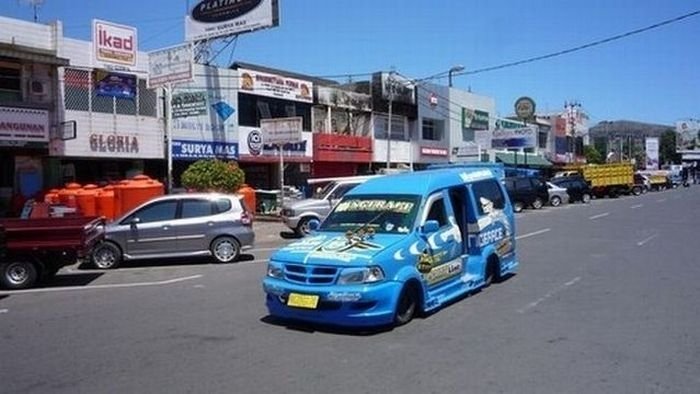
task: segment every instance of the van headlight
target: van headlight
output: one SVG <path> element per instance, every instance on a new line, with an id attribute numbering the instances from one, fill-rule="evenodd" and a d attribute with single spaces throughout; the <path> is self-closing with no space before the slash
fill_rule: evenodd
<path id="1" fill-rule="evenodd" d="M 283 278 L 283 274 L 284 274 L 282 265 L 273 261 L 268 262 L 267 272 L 267 276 L 273 278 L 279 279 Z"/>
<path id="2" fill-rule="evenodd" d="M 380 267 L 376 266 L 371 267 L 355 268 L 347 268 L 342 271 L 339 277 L 338 282 L 339 285 L 348 284 L 353 284 L 374 283 L 384 279 L 384 274 Z"/>

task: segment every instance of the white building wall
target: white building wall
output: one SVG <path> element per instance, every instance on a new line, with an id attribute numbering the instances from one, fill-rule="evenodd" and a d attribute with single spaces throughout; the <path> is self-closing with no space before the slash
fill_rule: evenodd
<path id="1" fill-rule="evenodd" d="M 415 131 L 414 144 L 412 144 L 413 154 L 416 163 L 443 163 L 449 161 L 450 149 L 451 120 L 458 116 L 452 112 L 449 94 L 449 87 L 431 84 L 419 84 L 417 87 L 417 95 L 418 117 L 415 123 Z M 438 140 L 423 139 L 423 119 L 430 119 L 440 121 L 442 125 L 442 139 Z"/>
<path id="2" fill-rule="evenodd" d="M 48 51 L 52 51 L 56 50 L 54 35 L 58 32 L 59 35 L 63 35 L 60 22 L 53 25 L 47 25 L 24 21 L 0 16 L 0 42 L 14 45 L 23 46 Z"/>
<path id="3" fill-rule="evenodd" d="M 475 145 L 483 150 L 491 151 L 491 140 L 492 132 L 495 128 L 496 112 L 496 103 L 494 98 L 479 95 L 469 92 L 453 88 L 449 88 L 449 93 L 451 113 L 453 115 L 450 120 L 450 161 L 464 161 L 452 153 L 457 149 L 470 149 Z M 470 141 L 465 141 L 463 137 L 462 119 L 461 118 L 462 108 L 484 111 L 489 114 L 489 126 L 488 130 L 476 130 L 474 140 Z"/>

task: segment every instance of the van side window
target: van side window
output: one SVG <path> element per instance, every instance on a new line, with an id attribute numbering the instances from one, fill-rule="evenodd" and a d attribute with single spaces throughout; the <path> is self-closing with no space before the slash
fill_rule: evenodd
<path id="1" fill-rule="evenodd" d="M 433 202 L 430 209 L 426 220 L 433 220 L 437 221 L 440 227 L 442 227 L 448 224 L 447 218 L 444 201 L 441 197 Z"/>
<path id="2" fill-rule="evenodd" d="M 479 181 L 472 184 L 472 188 L 475 198 L 478 212 L 480 216 L 486 214 L 482 202 L 481 204 L 482 199 L 490 201 L 493 205 L 493 209 L 504 209 L 505 205 L 505 200 L 501 189 L 497 181 L 492 179 Z"/>

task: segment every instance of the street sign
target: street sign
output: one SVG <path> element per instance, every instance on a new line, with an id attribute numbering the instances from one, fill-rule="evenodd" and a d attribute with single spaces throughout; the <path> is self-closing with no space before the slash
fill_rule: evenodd
<path id="1" fill-rule="evenodd" d="M 289 117 L 287 118 L 265 119 L 260 120 L 260 127 L 263 137 L 264 144 L 272 144 L 283 145 L 289 143 L 295 143 L 303 141 L 302 135 L 303 121 L 302 117 Z"/>
<path id="2" fill-rule="evenodd" d="M 185 44 L 153 51 L 149 53 L 149 65 L 148 88 L 162 87 L 169 84 L 189 82 L 194 80 L 193 69 L 193 53 L 191 44 Z"/>

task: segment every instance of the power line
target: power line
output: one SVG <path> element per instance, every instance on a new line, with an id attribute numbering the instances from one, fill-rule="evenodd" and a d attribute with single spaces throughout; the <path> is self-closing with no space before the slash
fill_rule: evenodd
<path id="1" fill-rule="evenodd" d="M 565 55 L 608 43 L 639 34 L 687 19 L 696 16 L 700 14 L 700 9 L 674 18 L 669 19 L 644 27 L 581 45 L 551 53 L 493 66 L 472 70 L 453 73 L 452 76 L 471 75 L 508 68 Z M 417 81 L 436 79 L 438 77 L 428 77 Z"/>

